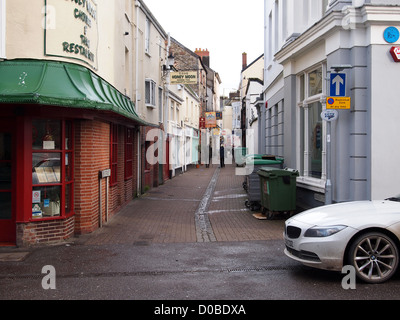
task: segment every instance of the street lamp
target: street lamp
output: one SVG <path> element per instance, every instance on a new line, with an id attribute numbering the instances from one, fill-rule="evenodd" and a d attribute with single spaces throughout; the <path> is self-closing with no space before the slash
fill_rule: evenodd
<path id="1" fill-rule="evenodd" d="M 168 56 L 167 61 L 167 63 L 163 66 L 163 70 L 166 71 L 171 71 L 173 68 L 175 64 L 175 59 L 172 53 Z"/>

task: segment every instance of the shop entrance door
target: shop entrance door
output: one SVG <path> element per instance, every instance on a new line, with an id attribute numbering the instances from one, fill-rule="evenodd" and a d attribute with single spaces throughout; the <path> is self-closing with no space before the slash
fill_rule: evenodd
<path id="1" fill-rule="evenodd" d="M 0 121 L 0 245 L 15 244 L 16 240 L 16 224 L 15 209 L 13 203 L 14 194 L 13 189 L 14 177 L 13 171 L 14 167 L 13 156 L 13 135 L 11 126 L 6 122 Z"/>

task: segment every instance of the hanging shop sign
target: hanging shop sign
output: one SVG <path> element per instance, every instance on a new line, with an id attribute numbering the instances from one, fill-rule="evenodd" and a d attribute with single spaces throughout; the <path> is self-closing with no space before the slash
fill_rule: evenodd
<path id="1" fill-rule="evenodd" d="M 207 112 L 205 113 L 206 123 L 206 128 L 215 128 L 217 125 L 216 112 Z"/>
<path id="2" fill-rule="evenodd" d="M 177 84 L 187 85 L 192 84 L 197 84 L 197 71 L 179 71 L 177 72 L 171 72 L 170 76 L 171 78 L 170 82 L 172 85 Z"/>
<path id="3" fill-rule="evenodd" d="M 97 4 L 92 0 L 74 0 L 70 1 L 46 0 L 45 5 L 44 31 L 45 33 L 45 55 L 50 56 L 62 57 L 82 61 L 89 65 L 97 71 L 98 65 L 98 23 Z"/>
<path id="4" fill-rule="evenodd" d="M 400 47 L 396 46 L 393 46 L 390 51 L 390 53 L 393 58 L 395 62 L 400 62 Z"/>
<path id="5" fill-rule="evenodd" d="M 222 112 L 216 112 L 216 119 L 219 120 L 223 120 L 223 116 Z"/>

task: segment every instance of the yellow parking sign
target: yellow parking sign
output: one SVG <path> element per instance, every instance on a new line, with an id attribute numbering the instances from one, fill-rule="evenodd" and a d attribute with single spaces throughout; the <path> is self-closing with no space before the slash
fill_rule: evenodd
<path id="1" fill-rule="evenodd" d="M 344 110 L 347 109 L 351 109 L 351 98 L 349 97 L 328 97 L 327 99 L 326 108 L 329 109 L 340 109 Z"/>

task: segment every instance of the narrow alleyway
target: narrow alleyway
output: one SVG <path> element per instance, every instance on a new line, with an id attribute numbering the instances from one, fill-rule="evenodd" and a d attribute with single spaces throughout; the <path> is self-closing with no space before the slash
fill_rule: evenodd
<path id="1" fill-rule="evenodd" d="M 178 176 L 159 187 L 150 191 L 142 197 L 133 201 L 99 230 L 92 234 L 80 237 L 78 241 L 87 245 L 104 244 L 122 244 L 145 245 L 152 243 L 180 243 L 224 241 L 275 240 L 282 239 L 284 220 L 280 219 L 270 221 L 254 219 L 252 211 L 245 207 L 246 193 L 242 186 L 245 177 L 235 175 L 235 165 L 228 165 L 223 168 L 214 165 L 208 169 L 204 166 L 191 169 L 187 172 Z"/>

